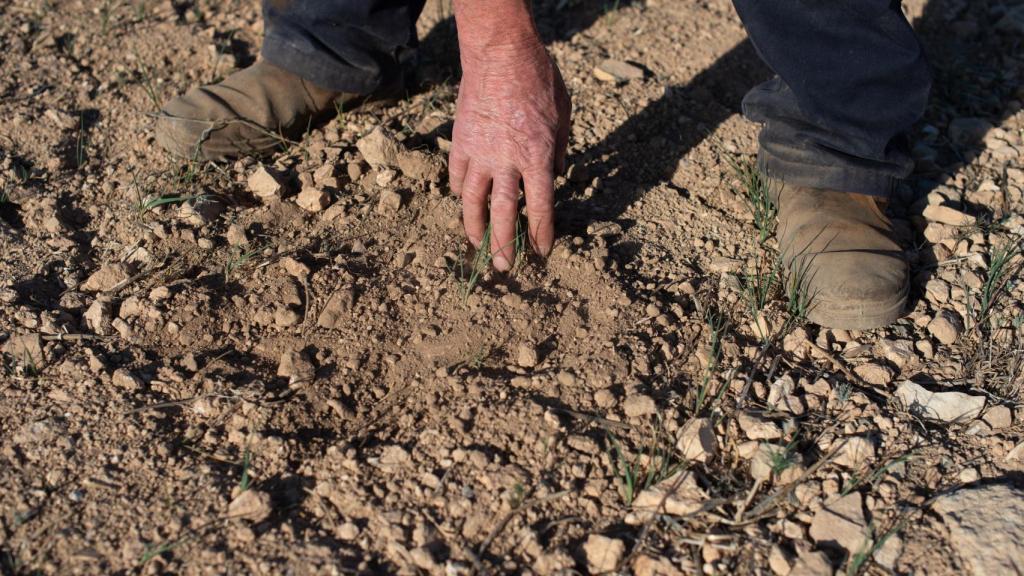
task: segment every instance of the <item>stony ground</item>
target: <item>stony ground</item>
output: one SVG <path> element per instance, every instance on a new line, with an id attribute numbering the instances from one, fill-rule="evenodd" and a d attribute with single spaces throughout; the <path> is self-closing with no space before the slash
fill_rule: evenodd
<path id="1" fill-rule="evenodd" d="M 223 166 L 174 162 L 153 145 L 151 116 L 165 99 L 254 61 L 262 27 L 256 2 L 197 0 L 11 0 L 0 5 L 0 350 L 0 572 L 7 574 L 179 573 L 634 574 L 1008 574 L 1024 572 L 1024 406 L 1024 287 L 1021 283 L 1024 4 L 1010 0 L 918 0 L 907 5 L 936 69 L 935 97 L 913 135 L 917 172 L 890 208 L 915 273 L 911 309 L 895 326 L 872 332 L 825 330 L 800 320 L 805 299 L 780 275 L 761 183 L 748 172 L 757 130 L 737 114 L 743 91 L 767 77 L 727 0 L 538 1 L 540 26 L 572 90 L 575 110 L 568 175 L 559 180 L 559 242 L 547 263 L 525 255 L 508 276 L 485 272 L 488 255 L 467 249 L 444 169 L 458 76 L 449 4 L 434 0 L 420 24 L 424 38 L 423 87 L 395 106 L 339 114 L 263 164 L 251 160 Z"/>

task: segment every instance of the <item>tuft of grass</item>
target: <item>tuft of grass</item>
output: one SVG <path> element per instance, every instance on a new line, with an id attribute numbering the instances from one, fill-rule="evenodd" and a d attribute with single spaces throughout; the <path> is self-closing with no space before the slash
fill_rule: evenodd
<path id="1" fill-rule="evenodd" d="M 773 180 L 761 173 L 753 161 L 747 160 L 737 160 L 733 158 L 726 159 L 740 182 L 741 188 L 738 192 L 746 201 L 756 227 L 759 233 L 759 240 L 762 245 L 774 234 L 776 225 L 777 209 L 771 197 L 772 187 L 777 185 Z"/>
<path id="2" fill-rule="evenodd" d="M 229 282 L 233 274 L 249 263 L 254 258 L 263 251 L 264 246 L 256 246 L 248 250 L 244 250 L 238 247 L 232 247 L 225 262 L 223 270 L 225 283 Z"/>
<path id="3" fill-rule="evenodd" d="M 80 170 L 87 163 L 86 151 L 88 144 L 88 138 L 86 132 L 84 116 L 84 111 L 80 115 L 79 129 L 76 140 L 76 168 Z"/>
<path id="4" fill-rule="evenodd" d="M 795 448 L 799 439 L 799 435 L 794 435 L 794 438 L 780 450 L 772 450 L 770 456 L 771 470 L 773 477 L 777 477 L 787 469 L 794 465 L 797 461 Z"/>
<path id="5" fill-rule="evenodd" d="M 465 252 L 461 252 L 457 269 L 452 270 L 458 280 L 463 301 L 465 302 L 483 277 L 490 268 L 493 261 L 493 253 L 490 247 L 492 232 L 492 227 L 489 223 L 485 230 L 478 249 L 474 253 L 467 266 Z M 515 236 L 510 244 L 514 252 L 511 271 L 518 269 L 525 257 L 526 243 L 526 234 L 520 217 L 516 222 Z"/>
<path id="6" fill-rule="evenodd" d="M 976 327 L 985 329 L 998 301 L 1007 293 L 1008 285 L 1019 277 L 1022 266 L 1022 240 L 1018 238 L 1007 242 L 997 247 L 991 247 L 988 254 L 989 264 L 985 279 L 978 296 L 978 303 L 976 307 L 969 307 Z"/>
<path id="7" fill-rule="evenodd" d="M 625 506 L 630 506 L 639 493 L 670 477 L 684 467 L 685 463 L 678 458 L 672 445 L 663 433 L 656 431 L 644 448 L 632 457 L 628 457 L 619 440 L 613 433 L 607 432 L 612 454 L 612 461 L 615 468 L 615 474 L 622 483 Z"/>
<path id="8" fill-rule="evenodd" d="M 813 295 L 809 293 L 808 288 L 807 276 L 809 268 L 809 262 L 801 263 L 801 259 L 796 259 L 789 273 L 786 284 L 786 310 L 790 316 L 789 322 L 796 325 L 805 323 L 812 304 Z"/>
<path id="9" fill-rule="evenodd" d="M 855 472 L 851 474 L 848 480 L 841 491 L 841 496 L 845 496 L 865 485 L 869 485 L 873 488 L 881 481 L 886 473 L 890 470 L 914 459 L 916 455 L 912 450 L 888 461 L 875 469 L 865 476 L 862 476 Z"/>
<path id="10" fill-rule="evenodd" d="M 759 333 L 761 330 L 757 321 L 776 293 L 781 283 L 782 273 L 782 264 L 779 258 L 773 259 L 766 269 L 763 255 L 759 252 L 754 270 L 744 270 L 738 277 L 741 288 L 741 294 L 751 317 Z M 769 340 L 770 334 L 756 334 L 764 341 Z"/>
<path id="11" fill-rule="evenodd" d="M 704 408 L 711 391 L 711 385 L 720 366 L 722 354 L 722 342 L 728 327 L 728 320 L 724 315 L 710 308 L 705 314 L 705 321 L 709 331 L 708 364 L 704 372 L 694 405 L 694 413 L 699 415 Z M 727 388 L 727 385 L 723 384 L 713 400 L 718 400 Z"/>
<path id="12" fill-rule="evenodd" d="M 140 201 L 136 208 L 137 212 L 141 215 L 146 213 L 160 206 L 171 204 L 181 204 L 190 201 L 197 200 L 201 201 L 207 199 L 209 195 L 202 194 L 198 195 L 171 195 L 150 197 Z"/>
<path id="13" fill-rule="evenodd" d="M 250 470 L 251 458 L 251 450 L 247 447 L 245 450 L 243 455 L 241 476 L 239 482 L 239 492 L 245 492 L 250 488 L 251 482 Z"/>

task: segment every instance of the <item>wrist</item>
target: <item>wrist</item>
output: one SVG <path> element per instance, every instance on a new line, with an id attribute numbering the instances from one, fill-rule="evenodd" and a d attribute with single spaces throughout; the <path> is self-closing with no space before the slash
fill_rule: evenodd
<path id="1" fill-rule="evenodd" d="M 528 1 L 520 0 L 455 0 L 454 6 L 463 68 L 471 70 L 485 64 L 513 65 L 519 62 L 533 63 L 542 55 L 546 58 L 547 54 L 534 24 Z"/>

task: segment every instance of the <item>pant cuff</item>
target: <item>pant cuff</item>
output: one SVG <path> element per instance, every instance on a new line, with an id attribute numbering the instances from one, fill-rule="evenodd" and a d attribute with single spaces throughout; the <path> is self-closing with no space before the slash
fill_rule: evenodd
<path id="1" fill-rule="evenodd" d="M 275 34 L 269 32 L 263 40 L 261 54 L 264 59 L 274 65 L 284 69 L 322 88 L 333 91 L 364 95 L 372 94 L 381 84 L 381 75 L 346 66 L 318 51 L 306 51 Z"/>
<path id="2" fill-rule="evenodd" d="M 780 157 L 761 147 L 758 154 L 758 169 L 766 176 L 783 182 L 788 185 L 818 189 L 824 189 L 874 196 L 889 199 L 903 178 L 880 171 L 837 163 L 832 165 L 810 164 Z"/>

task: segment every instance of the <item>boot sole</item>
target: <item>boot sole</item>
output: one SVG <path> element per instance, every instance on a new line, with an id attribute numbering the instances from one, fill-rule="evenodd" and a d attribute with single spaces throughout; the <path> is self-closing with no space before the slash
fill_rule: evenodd
<path id="1" fill-rule="evenodd" d="M 845 301 L 830 301 L 818 299 L 812 300 L 807 316 L 809 321 L 823 327 L 836 329 L 853 330 L 870 330 L 888 326 L 903 316 L 909 294 L 910 285 L 906 282 L 900 291 L 890 299 L 882 302 L 860 303 Z"/>

